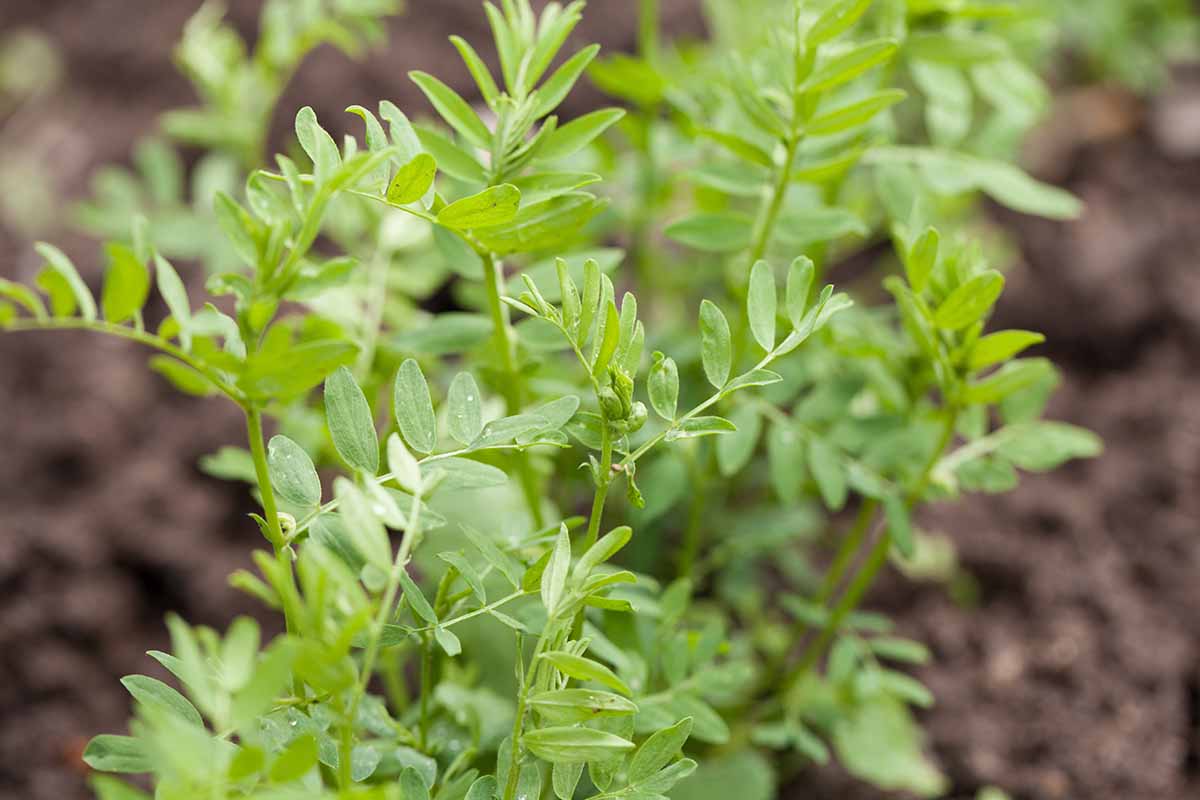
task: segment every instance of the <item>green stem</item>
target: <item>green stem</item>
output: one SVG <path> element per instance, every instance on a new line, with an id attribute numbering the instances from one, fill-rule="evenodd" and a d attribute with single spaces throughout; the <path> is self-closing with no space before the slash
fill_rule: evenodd
<path id="1" fill-rule="evenodd" d="M 747 276 L 751 267 L 765 255 L 772 233 L 785 199 L 790 182 L 792 169 L 800 141 L 800 136 L 793 134 L 786 144 L 785 159 L 779 171 L 769 201 L 758 221 L 747 265 L 744 272 Z"/>
<path id="2" fill-rule="evenodd" d="M 482 250 L 478 253 L 483 263 L 488 308 L 492 323 L 494 345 L 500 360 L 500 367 L 503 377 L 501 389 L 510 415 L 519 413 L 524 403 L 524 386 L 517 366 L 516 341 L 506 305 L 502 301 L 502 267 L 490 251 Z M 517 454 L 516 459 L 518 477 L 525 500 L 535 527 L 542 527 L 544 523 L 537 477 L 526 454 Z"/>
<path id="3" fill-rule="evenodd" d="M 818 607 L 825 608 L 860 549 L 873 521 L 879 505 L 877 499 L 869 498 L 861 505 L 854 524 L 842 539 L 834 558 L 813 601 Z M 767 672 L 768 678 L 763 685 L 774 686 L 780 673 L 785 667 L 793 645 L 803 639 L 808 633 L 808 622 L 802 617 L 796 620 L 787 638 L 787 645 L 774 660 Z"/>
<path id="4" fill-rule="evenodd" d="M 380 607 L 372 624 L 358 684 L 354 689 L 348 713 L 344 722 L 346 728 L 354 727 L 359 705 L 372 675 L 378 655 L 380 638 L 396 600 L 400 585 L 400 575 L 407 565 L 419 534 L 420 512 L 422 505 L 420 492 L 416 492 L 413 501 L 405 534 L 391 566 Z M 349 767 L 353 746 L 353 736 L 345 734 L 344 728 L 338 767 L 345 769 L 345 775 L 339 775 L 343 788 L 350 785 Z"/>
<path id="5" fill-rule="evenodd" d="M 699 552 L 707 494 L 706 479 L 707 472 L 702 468 L 694 452 L 690 458 L 693 478 L 693 492 L 678 562 L 677 572 L 680 577 L 692 577 L 696 560 Z M 698 448 L 704 449 L 704 442 L 697 442 Z"/>
<path id="6" fill-rule="evenodd" d="M 430 719 L 429 706 L 433 681 L 433 638 L 431 634 L 424 634 L 421 641 L 422 653 L 420 676 L 419 715 L 418 732 L 418 748 L 426 752 L 429 742 L 429 725 Z"/>
<path id="7" fill-rule="evenodd" d="M 261 411 L 256 407 L 246 406 L 247 436 L 268 529 L 268 537 L 277 555 L 285 548 L 287 544 L 281 526 L 275 497 L 270 479 L 264 440 Z"/>
<path id="8" fill-rule="evenodd" d="M 844 620 L 855 611 L 886 561 L 891 546 L 891 533 L 886 528 L 877 538 L 868 553 L 865 561 L 832 612 L 820 636 L 805 651 L 800 661 L 784 682 L 783 694 L 787 693 L 804 678 L 820 659 L 839 631 Z M 926 462 L 916 482 L 905 498 L 905 505 L 910 511 L 928 486 L 933 470 L 952 440 L 958 417 L 957 405 L 952 403 L 943 409 L 943 427 L 938 442 Z"/>
<path id="9" fill-rule="evenodd" d="M 378 246 L 373 254 L 368 273 L 367 297 L 362 327 L 362 346 L 357 363 L 358 371 L 360 378 L 368 373 L 374 361 L 387 295 L 387 276 L 388 259 L 383 256 Z"/>
<path id="10" fill-rule="evenodd" d="M 130 340 L 172 356 L 200 373 L 222 392 L 240 404 L 245 404 L 245 398 L 241 390 L 225 381 L 210 367 L 168 341 L 145 331 L 101 320 L 88 320 L 77 317 L 47 317 L 40 319 L 17 319 L 0 326 L 0 332 L 12 332 L 58 330 L 83 330 L 107 334 Z"/>
<path id="11" fill-rule="evenodd" d="M 519 691 L 516 713 L 510 740 L 510 762 L 506 784 L 504 789 L 503 800 L 514 800 L 518 783 L 522 749 L 521 738 L 528 697 L 537 669 L 537 661 L 547 642 L 546 633 L 551 627 L 548 623 L 539 639 L 524 675 L 524 679 Z M 518 658 L 522 657 L 518 652 Z"/>
<path id="12" fill-rule="evenodd" d="M 659 38 L 659 0 L 641 0 L 639 6 L 638 31 L 638 52 L 642 59 L 648 63 L 653 64 L 658 60 Z"/>
<path id="13" fill-rule="evenodd" d="M 607 495 L 612 478 L 612 442 L 607 420 L 602 413 L 601 428 L 602 443 L 599 475 L 597 477 L 597 484 L 589 517 L 589 521 L 583 545 L 584 551 L 597 542 Z"/>

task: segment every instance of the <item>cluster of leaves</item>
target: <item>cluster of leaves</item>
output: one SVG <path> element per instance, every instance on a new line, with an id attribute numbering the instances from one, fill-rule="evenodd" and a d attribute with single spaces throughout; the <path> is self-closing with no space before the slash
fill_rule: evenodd
<path id="1" fill-rule="evenodd" d="M 558 59 L 584 4 L 485 3 L 501 71 L 495 77 L 469 42 L 451 38 L 480 94 L 476 106 L 429 73 L 410 74 L 437 116 L 415 124 L 392 103 L 350 108 L 366 132 L 338 144 L 308 107 L 296 114 L 297 157 L 278 156 L 270 169 L 245 154 L 245 180 L 213 194 L 212 217 L 226 243 L 198 308 L 171 262 L 173 241 L 147 216 L 131 215 L 105 251 L 108 265 L 98 301 L 67 256 L 49 244 L 33 286 L 0 281 L 0 328 L 11 332 L 75 327 L 123 337 L 157 350 L 150 365 L 186 393 L 225 396 L 245 411 L 249 450 L 226 449 L 206 468 L 249 483 L 262 508 L 254 518 L 269 547 L 231 581 L 284 616 L 287 632 L 264 645 L 255 622 L 237 619 L 225 635 L 171 618 L 172 653 L 151 653 L 183 691 L 142 675 L 125 679 L 138 711 L 128 736 L 97 736 L 84 756 L 99 771 L 153 773 L 157 798 L 338 797 L 458 800 L 768 797 L 795 769 L 836 756 L 850 772 L 878 786 L 936 796 L 944 787 L 910 711 L 933 699 L 902 667 L 930 657 L 919 643 L 892 636 L 888 619 L 858 607 L 889 560 L 913 574 L 936 574 L 937 540 L 914 523 L 912 511 L 927 499 L 1012 488 L 1018 469 L 1041 471 L 1100 449 L 1091 433 L 1039 418 L 1058 377 L 1048 360 L 1020 355 L 1043 337 L 1020 329 L 984 332 L 1005 281 L 979 243 L 969 201 L 978 190 L 1020 210 L 1061 217 L 1077 212 L 1075 198 L 1037 182 L 1004 159 L 1045 98 L 1023 58 L 1027 18 L 1008 6 L 876 0 L 754 1 L 762 21 L 714 12 L 712 45 L 666 51 L 657 40 L 654 1 L 643 3 L 641 54 L 597 61 L 595 46 Z M 211 15 L 193 23 L 183 59 L 192 75 L 284 74 L 313 37 L 341 41 L 391 8 L 390 4 L 318 3 L 265 38 L 249 62 Z M 225 91 L 207 90 L 186 138 L 232 152 Z M 557 109 L 584 73 L 630 109 L 601 109 L 560 124 Z M 877 264 L 850 299 L 823 280 L 848 252 Z M 131 784 L 99 776 L 94 785 L 103 800 L 143 797 Z M 458 310 L 430 315 L 420 301 L 446 283 Z M 602 170 L 617 175 L 610 205 L 589 191 Z M 832 562 L 811 558 L 817 540 L 837 543 Z"/>

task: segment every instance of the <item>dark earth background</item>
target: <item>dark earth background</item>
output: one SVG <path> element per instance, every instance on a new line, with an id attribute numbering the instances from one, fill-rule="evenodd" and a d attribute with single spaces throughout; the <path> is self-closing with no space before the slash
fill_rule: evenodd
<path id="1" fill-rule="evenodd" d="M 924 526 L 950 536 L 979 593 L 974 610 L 953 601 L 942 585 L 889 579 L 873 600 L 934 650 L 933 663 L 919 672 L 938 700 L 924 716 L 932 753 L 962 798 L 991 783 L 1029 800 L 1169 800 L 1200 796 L 1200 244 L 1200 75 L 1179 70 L 1171 87 L 1146 100 L 1106 87 L 1065 90 L 1056 115 L 1030 145 L 1029 159 L 1042 176 L 1079 193 L 1089 210 L 1077 223 L 1055 223 L 994 211 L 1013 239 L 1019 256 L 994 324 L 1046 331 L 1046 353 L 1066 376 L 1051 414 L 1101 433 L 1108 448 L 1103 458 L 1023 480 L 1020 490 L 999 498 L 975 497 L 928 511 Z M 193 622 L 224 626 L 234 614 L 255 610 L 224 579 L 249 560 L 244 489 L 204 476 L 196 459 L 243 437 L 239 415 L 227 405 L 181 397 L 145 368 L 145 354 L 127 343 L 79 334 L 0 335 L 0 799 L 73 800 L 86 796 L 79 751 L 93 733 L 123 729 L 129 705 L 117 678 L 149 667 L 143 651 L 166 646 L 163 613 L 172 608 Z M 188 85 L 170 66 L 170 49 L 197 3 L 192 0 L 0 0 L 0 33 L 27 26 L 48 35 L 64 60 L 64 73 L 49 93 L 11 114 L 0 107 L 0 159 L 36 152 L 58 197 L 53 228 L 38 234 L 61 243 L 96 286 L 100 269 L 94 244 L 70 229 L 68 202 L 84 198 L 91 171 L 107 162 L 127 160 L 132 141 L 152 129 L 158 112 L 193 101 Z M 478 0 L 417 0 L 409 14 L 392 22 L 390 44 L 358 64 L 327 48 L 307 61 L 281 103 L 275 138 L 283 143 L 292 110 L 306 102 L 331 121 L 348 105 L 391 98 L 403 107 L 426 107 L 405 73 L 423 67 L 470 91 L 446 34 L 488 39 Z M 634 44 L 632 0 L 597 0 L 577 37 L 625 50 Z M 788 795 L 821 800 L 882 797 L 829 768 L 802 775 Z M 39 265 L 25 237 L 0 217 L 0 276 L 28 281 Z M 663 2 L 668 30 L 694 35 L 702 30 L 696 0 Z M 238 0 L 231 16 L 247 36 L 254 31 L 258 2 Z M 583 92 L 572 112 L 595 102 Z M 4 188 L 20 204 L 20 184 Z"/>

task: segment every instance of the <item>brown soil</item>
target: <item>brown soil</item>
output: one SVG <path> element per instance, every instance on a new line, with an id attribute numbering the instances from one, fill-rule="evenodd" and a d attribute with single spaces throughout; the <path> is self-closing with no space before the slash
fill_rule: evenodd
<path id="1" fill-rule="evenodd" d="M 992 782 L 1029 799 L 1153 800 L 1193 797 L 1200 788 L 1200 580 L 1200 499 L 1200 373 L 1195 366 L 1200 329 L 1200 164 L 1164 155 L 1147 116 L 1132 131 L 1057 153 L 1057 177 L 1089 203 L 1085 219 L 1065 226 L 998 213 L 1019 243 L 1024 262 L 1012 275 L 998 323 L 1047 331 L 1047 353 L 1062 366 L 1066 382 L 1052 408 L 1055 416 L 1096 429 L 1108 442 L 1104 458 L 1026 480 L 1016 493 L 931 509 L 925 525 L 950 535 L 981 590 L 978 609 L 961 609 L 938 587 L 889 580 L 875 601 L 896 615 L 903 630 L 930 643 L 936 658 L 921 674 L 939 700 L 926 717 L 933 752 L 961 798 Z M 193 621 L 220 624 L 252 607 L 224 584 L 227 573 L 246 562 L 252 545 L 242 516 L 251 506 L 240 488 L 204 477 L 194 466 L 198 456 L 241 438 L 239 416 L 218 403 L 181 398 L 144 370 L 144 355 L 123 344 L 79 335 L 22 335 L 0 340 L 0 797 L 65 800 L 85 797 L 77 752 L 90 734 L 122 727 L 128 711 L 119 676 L 148 668 L 143 651 L 167 644 L 161 616 L 172 608 Z M 166 66 L 176 33 L 196 2 L 144 3 L 133 0 L 44 0 L 0 5 L 0 31 L 27 24 L 48 33 L 66 54 L 67 77 L 53 95 L 0 124 L 0 146 L 53 143 L 53 180 L 64 197 L 79 198 L 95 165 L 126 158 L 130 141 L 151 128 L 157 111 L 189 101 L 189 87 Z M 282 107 L 311 102 L 324 119 L 338 120 L 345 105 L 390 97 L 403 104 L 419 103 L 403 76 L 408 69 L 455 62 L 445 33 L 486 36 L 475 0 L 414 2 L 415 12 L 392 25 L 391 48 L 357 64 L 328 49 L 304 66 Z M 621 2 L 621 13 L 592 13 L 585 35 L 616 49 L 631 44 L 632 3 Z M 27 280 L 36 265 L 27 243 L 0 223 L 0 276 Z M 879 797 L 830 769 L 806 776 L 797 797 Z M 90 242 L 53 231 L 94 281 L 99 278 Z M 695 0 L 665 3 L 676 27 L 696 31 Z M 251 31 L 255 4 L 235 3 L 238 24 Z"/>

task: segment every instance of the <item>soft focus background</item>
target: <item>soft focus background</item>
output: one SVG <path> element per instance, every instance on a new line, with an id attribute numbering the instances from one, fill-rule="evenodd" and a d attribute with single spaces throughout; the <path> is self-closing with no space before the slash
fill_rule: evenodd
<path id="1" fill-rule="evenodd" d="M 1018 253 L 995 325 L 1046 331 L 1048 354 L 1066 374 L 1050 415 L 1097 430 L 1107 442 L 1104 458 L 1022 481 L 1021 489 L 999 498 L 977 497 L 927 513 L 924 524 L 949 538 L 968 577 L 953 598 L 943 585 L 892 579 L 872 598 L 906 633 L 929 643 L 936 657 L 920 674 L 938 700 L 925 716 L 934 755 L 960 793 L 991 782 L 1024 799 L 1162 800 L 1200 795 L 1200 70 L 1178 66 L 1167 84 L 1141 97 L 1114 86 L 1061 79 L 1055 113 L 1029 144 L 1026 163 L 1041 177 L 1075 191 L 1088 205 L 1084 218 L 1064 225 L 996 211 Z M 72 800 L 86 796 L 79 754 L 88 736 L 123 726 L 129 701 L 117 678 L 146 668 L 145 650 L 166 645 L 163 614 L 173 608 L 196 623 L 220 624 L 254 608 L 224 582 L 255 545 L 244 488 L 208 477 L 196 467 L 199 458 L 241 438 L 241 419 L 228 405 L 180 397 L 144 367 L 145 354 L 120 341 L 70 334 L 0 335 L 0 798 Z M 0 0 L 0 277 L 28 280 L 39 265 L 29 243 L 52 238 L 98 283 L 97 249 L 71 222 L 98 165 L 129 160 L 132 141 L 154 129 L 157 113 L 192 101 L 189 86 L 171 67 L 171 50 L 196 0 Z M 417 66 L 440 75 L 468 96 L 472 87 L 446 35 L 488 40 L 478 0 L 413 0 L 408 14 L 391 22 L 389 45 L 357 63 L 326 47 L 304 64 L 279 105 L 274 145 L 281 145 L 296 107 L 311 103 L 323 120 L 338 121 L 344 106 L 390 98 L 403 108 L 426 109 L 406 73 Z M 596 0 L 575 38 L 622 50 L 633 46 L 635 18 L 632 0 Z M 812 774 L 803 796 L 812 800 L 879 796 L 829 769 Z M 704 35 L 698 0 L 663 0 L 664 28 L 678 37 Z M 253 36 L 259 2 L 236 0 L 229 13 L 244 34 Z M 571 97 L 569 111 L 583 110 L 598 97 L 585 90 Z"/>

